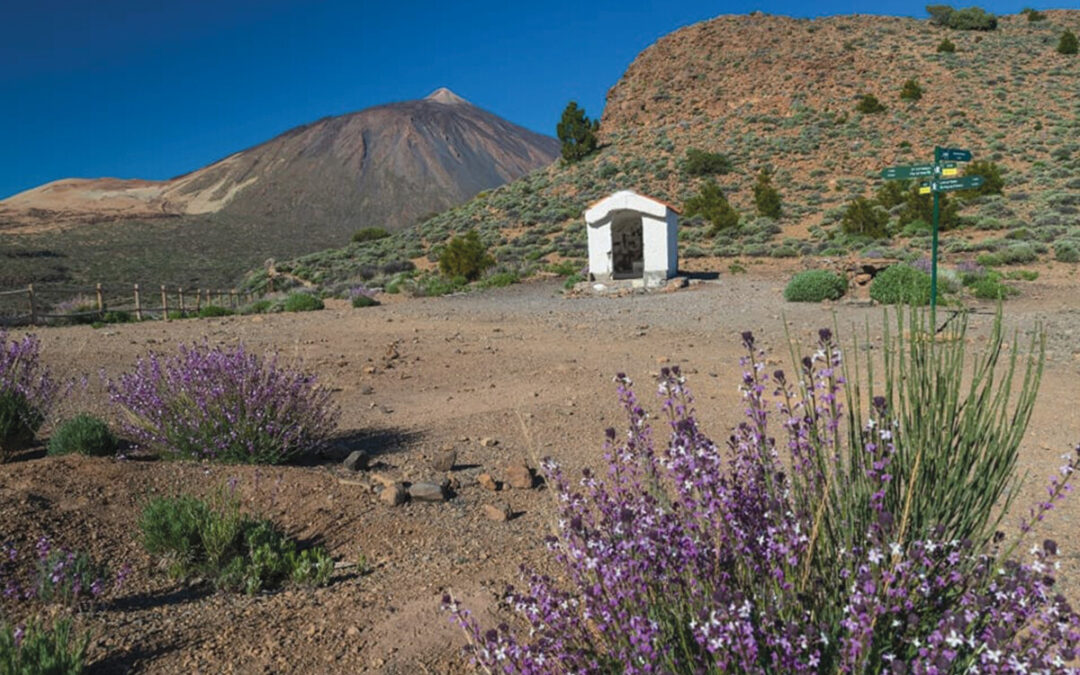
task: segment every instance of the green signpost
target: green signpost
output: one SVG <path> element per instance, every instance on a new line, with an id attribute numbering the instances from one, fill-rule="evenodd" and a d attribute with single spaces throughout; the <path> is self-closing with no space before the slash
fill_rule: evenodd
<path id="1" fill-rule="evenodd" d="M 882 170 L 881 177 L 887 180 L 902 180 L 916 178 L 929 178 L 921 184 L 920 193 L 930 192 L 933 196 L 932 249 L 931 274 L 931 320 L 933 324 L 936 309 L 937 281 L 938 240 L 940 214 L 940 193 L 952 191 L 977 188 L 983 184 L 984 179 L 980 176 L 956 176 L 957 171 L 955 162 L 969 162 L 972 156 L 970 151 L 963 149 L 935 147 L 934 163 L 915 165 L 891 167 Z"/>

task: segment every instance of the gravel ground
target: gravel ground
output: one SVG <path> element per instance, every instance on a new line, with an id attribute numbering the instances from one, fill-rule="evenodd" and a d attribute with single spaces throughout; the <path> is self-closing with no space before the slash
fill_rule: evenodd
<path id="1" fill-rule="evenodd" d="M 640 383 L 641 399 L 652 405 L 648 376 L 665 364 L 680 364 L 688 374 L 706 430 L 719 438 L 738 421 L 737 368 L 740 332 L 751 329 L 781 363 L 787 360 L 786 319 L 790 336 L 809 349 L 821 325 L 880 336 L 881 310 L 864 304 L 794 305 L 781 300 L 783 278 L 764 276 L 730 276 L 673 293 L 563 299 L 555 282 L 531 283 L 479 294 L 401 301 L 358 311 L 336 302 L 323 312 L 114 326 L 41 329 L 45 358 L 64 375 L 122 372 L 145 350 L 168 350 L 177 342 L 236 342 L 299 360 L 332 387 L 341 410 L 342 447 L 366 449 L 376 456 L 372 472 L 351 473 L 333 461 L 277 468 L 211 466 L 194 463 L 46 457 L 36 448 L 0 468 L 0 516 L 5 536 L 25 545 L 43 534 L 112 561 L 129 561 L 135 573 L 118 598 L 78 620 L 93 635 L 91 672 L 462 672 L 468 670 L 458 653 L 464 638 L 439 609 L 439 598 L 449 589 L 485 618 L 497 614 L 497 592 L 515 580 L 519 564 L 547 565 L 542 539 L 552 529 L 551 493 L 543 488 L 490 492 L 476 483 L 483 471 L 501 479 L 508 465 L 551 454 L 571 471 L 600 464 L 603 428 L 621 425 L 610 376 L 623 370 Z M 295 537 L 324 544 L 343 565 L 327 589 L 288 589 L 251 598 L 211 592 L 205 585 L 171 582 L 141 549 L 133 526 L 140 505 L 150 493 L 182 490 L 207 495 L 235 477 L 245 505 L 278 521 Z M 1022 451 L 1020 470 L 1031 474 L 1021 504 L 1037 499 L 1043 482 L 1080 438 L 1080 332 L 1080 309 L 1069 278 L 1027 285 L 1024 297 L 1006 304 L 1007 327 L 1027 334 L 1040 320 L 1048 333 L 1048 363 L 1040 400 Z M 390 507 L 379 501 L 373 474 L 409 481 L 450 479 L 455 495 L 446 503 Z M 1063 542 L 1063 585 L 1075 600 L 1080 556 L 1069 551 L 1080 509 L 1074 499 L 1053 515 L 1044 532 Z M 970 316 L 970 344 L 977 349 L 993 321 L 991 305 Z M 65 407 L 107 412 L 98 386 L 93 384 Z M 456 470 L 441 474 L 430 466 L 432 456 L 451 445 L 459 452 Z M 483 506 L 510 507 L 510 522 L 487 519 Z"/>

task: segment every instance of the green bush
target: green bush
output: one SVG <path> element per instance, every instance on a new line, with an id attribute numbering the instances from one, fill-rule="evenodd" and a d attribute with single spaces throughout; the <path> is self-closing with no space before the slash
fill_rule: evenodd
<path id="1" fill-rule="evenodd" d="M 504 271 L 492 275 L 482 280 L 479 285 L 484 288 L 494 287 L 498 288 L 504 287 L 521 282 L 518 273 L 508 271 Z"/>
<path id="2" fill-rule="evenodd" d="M 887 237 L 888 212 L 872 201 L 862 197 L 858 197 L 848 204 L 841 221 L 842 229 L 846 234 L 864 236 L 876 239 Z"/>
<path id="3" fill-rule="evenodd" d="M 1056 49 L 1058 53 L 1065 55 L 1074 55 L 1078 53 L 1078 47 L 1080 47 L 1077 36 L 1070 30 L 1066 29 L 1061 35 Z"/>
<path id="4" fill-rule="evenodd" d="M 70 619 L 59 619 L 49 627 L 33 620 L 21 629 L 5 623 L 0 623 L 0 672 L 4 675 L 77 675 L 83 671 L 90 635 L 79 636 L 74 633 Z M 16 638 L 16 630 L 21 631 L 21 639 Z"/>
<path id="5" fill-rule="evenodd" d="M 878 190 L 875 196 L 875 201 L 886 210 L 891 209 L 904 203 L 908 197 L 907 193 L 910 187 L 910 182 L 906 180 L 889 180 L 884 182 Z"/>
<path id="6" fill-rule="evenodd" d="M 702 185 L 698 194 L 688 199 L 684 205 L 684 216 L 688 218 L 699 216 L 711 224 L 710 234 L 714 235 L 722 231 L 735 229 L 739 226 L 740 215 L 730 204 L 720 187 L 712 180 L 707 180 Z"/>
<path id="7" fill-rule="evenodd" d="M 727 174 L 731 169 L 731 162 L 724 154 L 707 152 L 693 148 L 688 148 L 686 152 L 685 169 L 686 173 L 691 176 L 710 176 L 720 174 Z"/>
<path id="8" fill-rule="evenodd" d="M 1067 262 L 1071 263 L 1080 262 L 1080 247 L 1075 242 L 1066 240 L 1054 243 L 1053 248 L 1056 260 L 1060 262 Z"/>
<path id="9" fill-rule="evenodd" d="M 270 311 L 273 305 L 272 301 L 268 299 L 260 299 L 249 304 L 241 310 L 241 314 L 257 314 L 266 313 Z"/>
<path id="10" fill-rule="evenodd" d="M 870 287 L 870 297 L 881 304 L 905 304 L 917 306 L 929 304 L 931 281 L 930 275 L 920 270 L 905 264 L 899 264 L 890 266 L 874 277 Z"/>
<path id="11" fill-rule="evenodd" d="M 992 161 L 978 160 L 965 165 L 963 176 L 981 176 L 984 180 L 983 184 L 976 190 L 968 190 L 962 191 L 965 197 L 980 195 L 1002 194 L 1004 183 L 999 165 Z"/>
<path id="12" fill-rule="evenodd" d="M 494 259 L 487 251 L 476 230 L 470 230 L 463 236 L 454 236 L 450 240 L 439 257 L 439 269 L 444 276 L 450 278 L 461 276 L 470 281 L 474 281 L 479 278 L 483 271 L 494 264 Z"/>
<path id="13" fill-rule="evenodd" d="M 886 107 L 872 94 L 864 94 L 860 96 L 859 101 L 856 106 L 856 110 L 861 113 L 868 114 L 873 114 L 885 111 Z"/>
<path id="14" fill-rule="evenodd" d="M 60 425 L 50 438 L 47 450 L 48 455 L 62 455 L 76 453 L 89 456 L 114 456 L 118 448 L 118 440 L 103 420 L 88 414 L 81 414 Z"/>
<path id="15" fill-rule="evenodd" d="M 296 292 L 290 294 L 286 297 L 282 306 L 284 311 L 289 312 L 300 312 L 317 310 L 321 310 L 325 308 L 323 301 L 316 296 L 308 293 Z"/>
<path id="16" fill-rule="evenodd" d="M 207 305 L 200 308 L 197 314 L 198 318 L 209 318 L 229 316 L 233 315 L 235 313 L 231 309 L 215 305 Z"/>
<path id="17" fill-rule="evenodd" d="M 978 7 L 968 7 L 957 10 L 947 5 L 927 5 L 926 10 L 931 17 L 931 23 L 957 30 L 973 30 L 986 31 L 995 30 L 997 26 L 997 19 L 995 15 L 986 12 Z"/>
<path id="18" fill-rule="evenodd" d="M 939 53 L 954 53 L 956 50 L 956 45 L 947 38 L 943 38 L 941 42 L 938 45 L 936 51 Z"/>
<path id="19" fill-rule="evenodd" d="M 753 190 L 754 202 L 758 215 L 778 220 L 781 216 L 782 206 L 780 193 L 771 184 L 772 175 L 768 170 L 762 169 L 758 175 Z"/>
<path id="20" fill-rule="evenodd" d="M 932 195 L 920 193 L 918 184 L 913 184 L 909 190 L 899 214 L 899 223 L 901 227 L 920 221 L 929 224 L 933 223 L 933 204 Z M 960 226 L 959 207 L 955 200 L 950 198 L 944 193 L 939 195 L 939 231 L 947 231 L 955 229 Z"/>
<path id="21" fill-rule="evenodd" d="M 352 235 L 352 241 L 355 243 L 369 242 L 388 237 L 390 234 L 387 230 L 381 227 L 366 227 L 358 230 Z M 435 214 L 431 214 L 423 219 L 425 220 Z"/>
<path id="22" fill-rule="evenodd" d="M 991 271 L 975 281 L 970 286 L 973 294 L 976 298 L 990 300 L 996 300 L 1003 299 L 1011 295 L 1019 294 L 1017 290 L 1002 283 L 1002 275 L 995 271 Z"/>
<path id="23" fill-rule="evenodd" d="M 376 306 L 380 304 L 376 299 L 368 295 L 360 294 L 352 298 L 351 303 L 352 307 L 357 308 L 362 308 Z"/>
<path id="24" fill-rule="evenodd" d="M 785 300 L 792 302 L 820 302 L 824 300 L 836 300 L 843 296 L 847 289 L 847 281 L 840 275 L 827 270 L 808 270 L 796 274 L 789 282 L 785 288 L 784 295 Z"/>
<path id="25" fill-rule="evenodd" d="M 1023 8 L 1019 14 L 1026 15 L 1029 22 L 1038 22 L 1046 19 L 1046 15 L 1036 9 L 1030 8 Z"/>
<path id="26" fill-rule="evenodd" d="M 902 100 L 915 101 L 922 99 L 923 90 L 914 79 L 908 79 L 903 85 L 900 93 L 900 97 Z"/>
<path id="27" fill-rule="evenodd" d="M 218 588 L 254 594 L 264 589 L 277 588 L 290 581 L 300 584 L 327 585 L 335 564 L 322 547 L 298 552 L 296 542 L 284 535 L 271 521 L 242 514 L 236 499 L 221 495 L 214 504 L 187 494 L 174 497 L 156 497 L 146 504 L 138 522 L 147 553 L 163 557 L 171 575 L 180 578 L 198 576 L 212 579 Z"/>

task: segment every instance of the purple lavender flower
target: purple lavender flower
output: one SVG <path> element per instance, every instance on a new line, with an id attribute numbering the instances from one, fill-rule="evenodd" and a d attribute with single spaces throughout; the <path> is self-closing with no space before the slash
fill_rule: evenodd
<path id="1" fill-rule="evenodd" d="M 331 403 L 329 390 L 318 385 L 315 376 L 279 366 L 275 357 L 260 359 L 241 346 L 211 348 L 205 344 L 193 347 L 180 346 L 178 354 L 165 357 L 152 353 L 137 361 L 134 371 L 108 382 L 111 402 L 124 412 L 124 430 L 142 446 L 172 455 L 250 463 L 281 463 L 321 447 L 336 426 L 337 409 Z"/>
<path id="2" fill-rule="evenodd" d="M 40 363 L 40 341 L 33 335 L 28 335 L 19 340 L 10 340 L 6 331 L 0 328 L 0 404 L 15 414 L 5 415 L 0 424 L 0 461 L 6 460 L 6 453 L 30 442 L 61 395 L 60 384 L 52 378 L 49 369 Z"/>

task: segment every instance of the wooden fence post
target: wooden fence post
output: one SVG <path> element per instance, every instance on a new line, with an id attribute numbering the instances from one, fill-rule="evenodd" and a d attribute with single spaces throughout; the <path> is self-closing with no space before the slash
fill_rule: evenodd
<path id="1" fill-rule="evenodd" d="M 202 298 L 202 293 L 201 289 L 197 288 L 196 291 L 196 306 L 194 310 L 196 314 L 200 311 Z"/>
<path id="2" fill-rule="evenodd" d="M 37 324 L 37 316 L 33 284 L 29 284 L 27 288 L 31 326 Z"/>
<path id="3" fill-rule="evenodd" d="M 162 313 L 162 319 L 167 321 L 168 317 L 168 308 L 166 286 L 161 284 Z"/>
<path id="4" fill-rule="evenodd" d="M 97 308 L 99 315 L 99 319 L 104 312 L 103 292 L 101 283 L 96 283 L 96 294 Z"/>
<path id="5" fill-rule="evenodd" d="M 179 286 L 178 290 L 179 300 L 179 311 L 182 319 L 185 315 L 185 310 L 184 295 L 183 288 Z"/>
<path id="6" fill-rule="evenodd" d="M 137 283 L 133 285 L 134 291 L 134 297 L 136 320 L 143 321 L 139 286 Z"/>
<path id="7" fill-rule="evenodd" d="M 230 291 L 230 299 L 233 310 L 234 309 L 238 308 L 239 303 L 238 302 L 237 292 L 235 288 Z"/>

